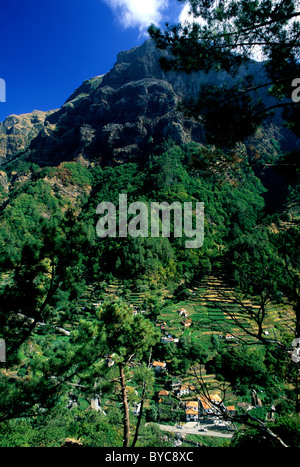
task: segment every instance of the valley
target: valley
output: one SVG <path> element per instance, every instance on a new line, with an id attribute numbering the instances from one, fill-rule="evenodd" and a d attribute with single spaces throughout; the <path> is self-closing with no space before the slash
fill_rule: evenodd
<path id="1" fill-rule="evenodd" d="M 160 58 L 170 57 L 149 38 L 139 47 L 119 53 L 115 65 L 108 73 L 85 80 L 57 110 L 8 117 L 0 126 L 0 338 L 6 343 L 6 354 L 0 363 L 0 446 L 57 447 L 73 444 L 88 447 L 174 447 L 179 446 L 262 447 L 295 446 L 299 441 L 299 364 L 291 359 L 293 344 L 300 331 L 299 258 L 299 138 L 284 122 L 273 96 L 258 84 L 265 75 L 264 63 L 251 60 L 241 64 L 235 77 L 226 70 L 192 71 L 188 73 L 162 69 Z M 220 120 L 213 125 L 209 113 L 187 115 L 186 104 L 209 86 L 223 90 L 250 75 L 254 76 L 253 86 L 264 103 L 277 108 L 272 117 L 256 123 L 255 129 L 233 143 L 230 138 L 221 144 L 223 124 L 235 127 L 235 109 L 220 111 Z M 189 206 L 190 217 L 182 210 L 189 232 L 178 228 L 175 213 L 167 219 L 168 235 L 164 216 L 156 217 L 157 236 L 149 223 L 142 224 L 142 208 L 150 215 L 156 202 Z M 187 242 L 199 221 L 197 206 L 204 203 L 203 242 Z M 122 203 L 123 199 L 133 235 L 124 235 Z M 98 235 L 97 222 L 108 211 L 102 235 Z"/>

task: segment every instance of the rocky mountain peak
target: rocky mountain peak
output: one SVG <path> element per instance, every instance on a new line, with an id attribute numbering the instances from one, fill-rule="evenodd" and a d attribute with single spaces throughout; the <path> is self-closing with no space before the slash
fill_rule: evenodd
<path id="1" fill-rule="evenodd" d="M 70 96 L 59 110 L 45 114 L 40 113 L 21 119 L 31 124 L 21 126 L 17 123 L 12 125 L 21 140 L 9 140 L 10 149 L 6 151 L 6 160 L 13 156 L 18 150 L 29 148 L 31 159 L 40 165 L 57 165 L 63 161 L 77 160 L 96 161 L 102 164 L 118 164 L 134 158 L 139 158 L 166 139 L 170 138 L 180 144 L 191 141 L 204 142 L 204 132 L 200 121 L 189 119 L 178 111 L 178 104 L 184 99 L 197 96 L 203 84 L 230 84 L 234 79 L 226 73 L 202 72 L 187 74 L 171 72 L 166 73 L 160 68 L 159 59 L 163 52 L 157 50 L 151 40 L 147 40 L 139 47 L 119 53 L 114 67 L 105 76 L 98 76 L 86 81 Z M 0 128 L 0 135 L 7 134 L 10 122 L 14 117 L 10 117 Z M 257 74 L 259 66 L 254 63 L 250 65 Z M 240 74 L 246 73 L 246 69 L 241 69 Z"/>
<path id="2" fill-rule="evenodd" d="M 147 151 L 167 138 L 171 138 L 179 143 L 184 143 L 192 140 L 203 141 L 203 130 L 200 123 L 185 117 L 178 111 L 178 105 L 184 93 L 180 92 L 180 85 L 165 75 L 159 64 L 159 54 L 151 41 L 146 41 L 143 45 L 126 52 L 119 53 L 114 67 L 106 75 L 93 78 L 84 82 L 72 95 L 58 111 L 53 113 L 46 118 L 42 129 L 30 145 L 31 154 L 34 161 L 42 164 L 55 165 L 64 160 L 83 159 L 97 161 L 103 164 L 112 163 L 122 163 L 131 158 L 141 157 Z"/>

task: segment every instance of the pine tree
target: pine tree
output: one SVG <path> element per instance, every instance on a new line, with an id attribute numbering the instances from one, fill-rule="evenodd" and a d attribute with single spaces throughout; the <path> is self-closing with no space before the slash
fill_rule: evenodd
<path id="1" fill-rule="evenodd" d="M 129 410 L 126 380 L 126 370 L 131 363 L 135 360 L 140 361 L 141 357 L 155 344 L 158 338 L 158 334 L 151 322 L 140 314 L 134 316 L 132 308 L 128 306 L 125 301 L 119 300 L 105 304 L 99 314 L 99 318 L 103 324 L 103 328 L 106 335 L 106 339 L 107 349 L 109 353 L 114 355 L 114 359 L 118 366 L 119 370 L 119 381 L 121 388 L 123 407 L 124 435 L 123 442 L 123 447 L 129 447 L 130 435 Z"/>
<path id="2" fill-rule="evenodd" d="M 166 50 L 170 53 L 161 57 L 161 65 L 166 70 L 173 70 L 188 73 L 201 70 L 205 72 L 213 70 L 235 74 L 243 64 L 247 65 L 255 58 L 263 61 L 264 71 L 260 80 L 249 74 L 234 86 L 214 89 L 210 87 L 204 89 L 191 111 L 198 116 L 200 111 L 202 116 L 218 125 L 224 136 L 228 135 L 228 119 L 233 123 L 230 127 L 232 139 L 237 140 L 252 133 L 254 127 L 260 123 L 269 111 L 279 108 L 285 109 L 285 115 L 292 128 L 299 115 L 299 104 L 292 100 L 293 87 L 292 82 L 300 76 L 299 49 L 300 24 L 298 20 L 300 15 L 299 1 L 287 0 L 224 0 L 190 0 L 191 20 L 188 24 L 167 25 L 164 32 L 152 24 L 149 29 L 149 33 L 159 49 Z M 278 99 L 277 103 L 265 106 L 261 100 L 256 98 L 258 91 L 267 90 Z M 237 123 L 240 130 L 237 135 L 233 135 L 234 128 Z M 228 118 L 218 118 L 220 111 Z"/>

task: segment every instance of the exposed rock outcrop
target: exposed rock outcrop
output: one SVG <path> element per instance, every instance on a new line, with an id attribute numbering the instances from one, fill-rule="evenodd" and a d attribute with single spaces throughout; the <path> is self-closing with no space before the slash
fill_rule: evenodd
<path id="1" fill-rule="evenodd" d="M 51 114 L 51 111 L 44 112 L 35 110 L 31 113 L 19 115 L 12 115 L 8 117 L 2 122 L 0 124 L 0 164 L 11 159 L 20 151 L 26 150 L 32 141 L 44 127 L 44 122 L 46 117 Z"/>
<path id="2" fill-rule="evenodd" d="M 108 73 L 85 82 L 73 94 L 60 109 L 47 117 L 43 128 L 30 146 L 34 160 L 47 165 L 59 163 L 63 160 L 73 160 L 79 157 L 90 160 L 96 160 L 106 163 L 121 163 L 133 157 L 140 157 L 154 145 L 160 144 L 164 139 L 171 138 L 179 143 L 191 141 L 203 141 L 203 129 L 200 123 L 185 117 L 176 109 L 182 97 L 178 83 L 176 91 L 161 69 L 158 61 L 160 54 L 154 47 L 151 41 L 146 41 L 142 46 L 127 52 L 120 53 L 113 69 Z"/>
<path id="3" fill-rule="evenodd" d="M 0 171 L 0 185 L 3 189 L 5 193 L 8 193 L 10 184 L 6 173 L 2 171 Z"/>

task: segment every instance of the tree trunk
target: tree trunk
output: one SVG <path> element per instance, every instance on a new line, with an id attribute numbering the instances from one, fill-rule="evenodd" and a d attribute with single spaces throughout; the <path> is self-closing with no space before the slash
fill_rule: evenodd
<path id="1" fill-rule="evenodd" d="M 130 429 L 129 416 L 129 412 L 127 396 L 126 382 L 123 365 L 122 363 L 119 363 L 120 378 L 122 395 L 123 405 L 123 410 L 124 430 L 123 447 L 129 447 L 129 437 Z"/>
<path id="2" fill-rule="evenodd" d="M 294 309 L 296 317 L 296 329 L 295 336 L 296 338 L 300 338 L 300 298 L 297 293 L 297 301 L 295 306 Z"/>
<path id="3" fill-rule="evenodd" d="M 134 441 L 133 439 L 132 447 L 135 447 L 136 442 L 137 442 L 139 430 L 142 418 L 143 411 L 143 407 L 146 393 L 146 384 L 144 381 L 143 388 L 142 399 L 140 405 L 140 412 L 139 412 L 137 424 L 135 432 Z"/>
<path id="4" fill-rule="evenodd" d="M 300 298 L 298 292 L 296 295 L 296 304 L 294 307 L 295 314 L 296 318 L 296 323 L 295 338 L 298 339 L 300 338 Z M 298 368 L 299 363 L 297 363 L 297 368 L 298 366 L 297 372 L 296 385 L 295 383 L 296 400 L 295 409 L 297 414 L 300 414 L 300 383 L 300 371 L 299 366 Z M 296 285 L 295 288 L 296 290 Z"/>
<path id="5" fill-rule="evenodd" d="M 295 387 L 296 397 L 295 410 L 298 415 L 300 414 L 300 390 L 299 386 L 300 380 L 300 369 L 297 368 L 297 374 Z"/>

